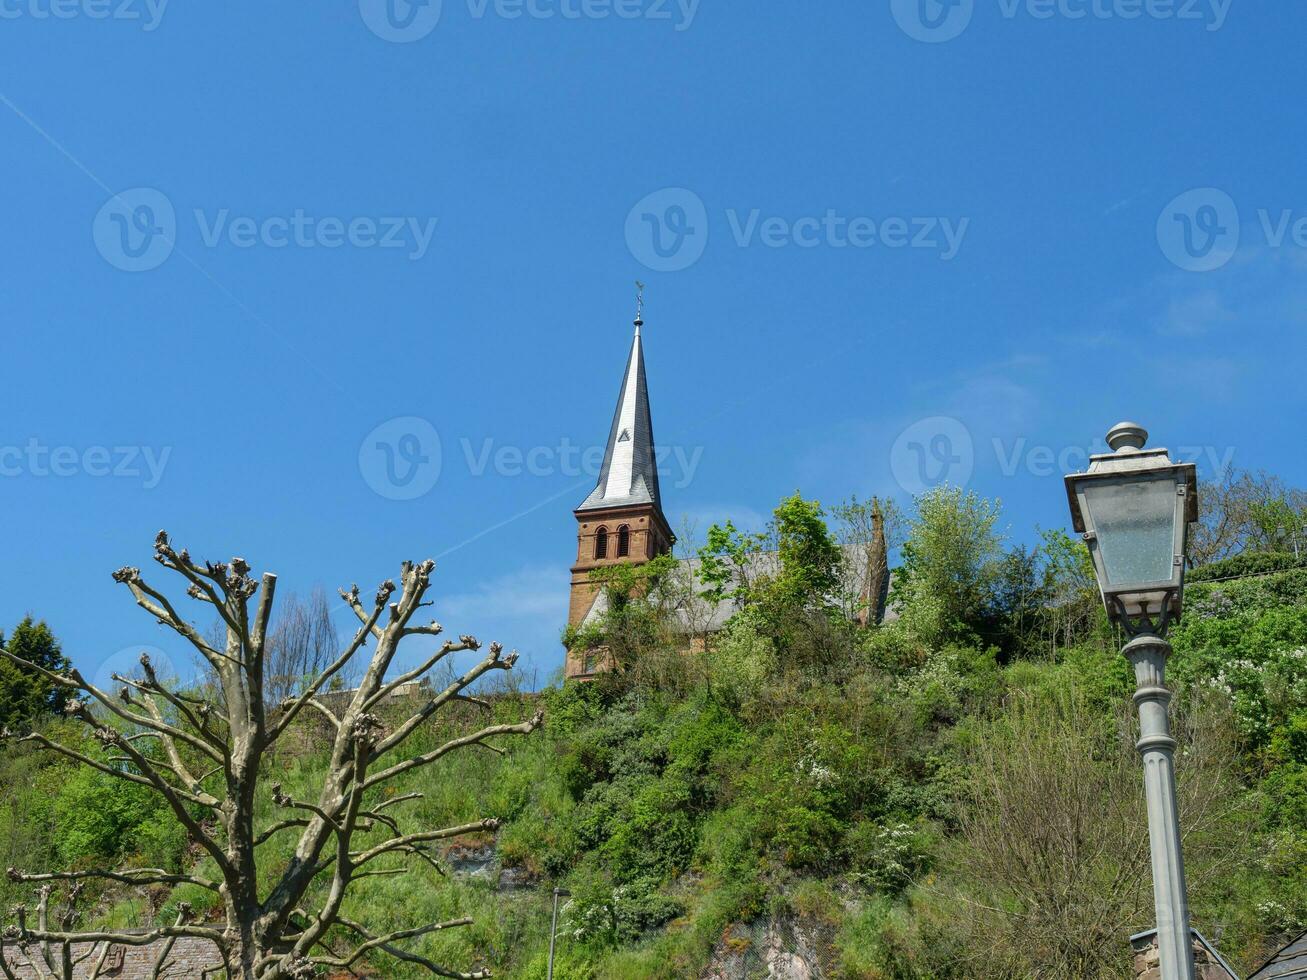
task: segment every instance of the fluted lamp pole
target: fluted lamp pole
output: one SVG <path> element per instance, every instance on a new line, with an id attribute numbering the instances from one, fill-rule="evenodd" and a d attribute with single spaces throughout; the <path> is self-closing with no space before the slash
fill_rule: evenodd
<path id="1" fill-rule="evenodd" d="M 1172 649 L 1164 638 L 1169 625 L 1180 618 L 1188 525 L 1197 519 L 1196 466 L 1171 461 L 1165 449 L 1144 449 L 1148 433 L 1136 423 L 1124 422 L 1113 427 L 1106 437 L 1111 453 L 1092 455 L 1087 473 L 1067 475 L 1065 479 L 1074 527 L 1087 541 L 1107 614 L 1130 638 L 1122 652 L 1134 667 L 1140 732 L 1137 748 L 1143 760 L 1160 965 L 1162 980 L 1194 980 L 1195 975 L 1176 796 L 1174 764 L 1175 741 L 1170 735 L 1168 709 L 1171 694 L 1165 685 L 1165 666 Z"/>

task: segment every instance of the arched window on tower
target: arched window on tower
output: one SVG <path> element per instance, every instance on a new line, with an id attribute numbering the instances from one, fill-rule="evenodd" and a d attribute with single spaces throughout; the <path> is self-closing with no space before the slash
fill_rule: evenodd
<path id="1" fill-rule="evenodd" d="M 594 550 L 594 555 L 595 559 L 603 559 L 607 557 L 608 543 L 608 532 L 606 528 L 602 526 L 596 531 Z"/>
<path id="2" fill-rule="evenodd" d="M 617 535 L 617 557 L 627 557 L 629 554 L 630 534 L 628 525 L 621 525 L 618 530 Z"/>

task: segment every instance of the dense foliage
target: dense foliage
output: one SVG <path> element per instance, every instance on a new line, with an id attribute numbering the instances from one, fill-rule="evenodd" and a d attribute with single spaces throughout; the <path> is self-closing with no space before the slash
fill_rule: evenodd
<path id="1" fill-rule="evenodd" d="M 920 499 L 908 523 L 890 623 L 861 628 L 842 615 L 840 553 L 821 506 L 796 496 L 782 502 L 768 531 L 750 535 L 728 525 L 708 531 L 698 587 L 736 610 L 725 629 L 690 648 L 669 613 L 685 596 L 670 560 L 606 573 L 607 615 L 568 641 L 610 653 L 615 669 L 594 683 L 547 689 L 545 736 L 441 770 L 419 772 L 396 792 L 422 791 L 416 818 L 438 826 L 481 811 L 504 816 L 495 859 L 533 886 L 496 891 L 494 872 L 371 878 L 352 901 L 396 922 L 466 909 L 477 919 L 472 930 L 423 938 L 421 948 L 436 958 L 485 964 L 500 977 L 544 978 L 552 885 L 565 887 L 556 977 L 565 980 L 701 977 L 714 961 L 758 969 L 769 936 L 818 960 L 836 978 L 1129 977 L 1128 934 L 1152 925 L 1153 910 L 1129 671 L 1100 609 L 1083 545 L 1059 532 L 1044 532 L 1035 547 L 1008 547 L 999 530 L 999 504 L 948 487 Z M 1184 622 L 1172 631 L 1180 804 L 1194 923 L 1245 971 L 1307 923 L 1307 567 L 1282 555 L 1246 553 L 1190 575 Z M 65 862 L 136 855 L 167 867 L 190 857 L 153 800 L 12 748 L 0 757 L 0 785 L 21 787 L 0 806 L 0 842 L 12 856 L 43 850 Z M 131 925 L 207 895 L 118 893 L 108 917 Z M 311 732 L 277 766 L 291 795 L 321 764 Z M 487 840 L 451 847 L 444 863 L 457 868 Z M 526 694 L 502 693 L 492 710 L 513 718 Z M 436 745 L 450 730 L 435 727 L 420 738 Z M 0 902 L 21 897 L 0 884 Z"/>

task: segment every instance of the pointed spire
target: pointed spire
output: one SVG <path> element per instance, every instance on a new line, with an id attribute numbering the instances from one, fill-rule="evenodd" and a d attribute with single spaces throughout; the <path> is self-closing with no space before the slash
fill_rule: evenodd
<path id="1" fill-rule="evenodd" d="M 577 510 L 589 510 L 635 504 L 652 504 L 661 510 L 655 448 L 649 404 L 640 330 L 643 324 L 643 284 L 637 283 L 639 287 L 634 337 L 615 412 L 597 485 Z"/>

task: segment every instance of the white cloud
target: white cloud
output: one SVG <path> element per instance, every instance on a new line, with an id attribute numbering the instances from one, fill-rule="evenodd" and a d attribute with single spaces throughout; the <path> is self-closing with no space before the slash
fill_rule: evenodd
<path id="1" fill-rule="evenodd" d="M 502 617 L 526 618 L 557 613 L 560 607 L 566 615 L 569 574 L 567 567 L 533 566 L 516 570 L 482 583 L 471 591 L 444 595 L 437 599 L 437 610 L 446 619 Z"/>

